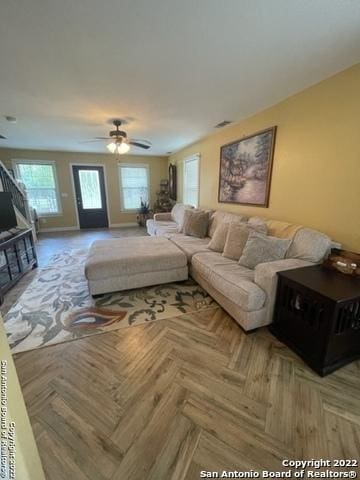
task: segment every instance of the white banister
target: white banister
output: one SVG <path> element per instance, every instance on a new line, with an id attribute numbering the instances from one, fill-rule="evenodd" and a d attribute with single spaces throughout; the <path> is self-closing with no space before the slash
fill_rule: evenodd
<path id="1" fill-rule="evenodd" d="M 5 172 L 7 177 L 19 191 L 23 196 L 25 196 L 25 192 L 24 190 L 18 183 L 11 174 L 7 168 L 1 160 L 0 161 L 0 166 L 4 172 Z"/>
<path id="2" fill-rule="evenodd" d="M 25 224 L 28 228 L 32 228 L 34 236 L 34 239 L 36 239 L 36 235 L 35 226 L 33 220 L 26 190 L 25 185 L 13 178 L 13 177 L 2 161 L 0 159 L 0 191 L 11 192 L 12 200 L 17 216 L 17 218 L 21 220 L 20 224 Z"/>

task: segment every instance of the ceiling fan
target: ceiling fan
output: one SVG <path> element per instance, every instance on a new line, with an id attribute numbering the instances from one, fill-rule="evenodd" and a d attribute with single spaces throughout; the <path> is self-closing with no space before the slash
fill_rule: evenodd
<path id="1" fill-rule="evenodd" d="M 6 139 L 6 137 L 0 134 L 0 139 Z"/>
<path id="2" fill-rule="evenodd" d="M 126 132 L 119 130 L 120 125 L 122 124 L 121 120 L 115 119 L 112 124 L 117 128 L 109 132 L 109 137 L 95 137 L 95 139 L 81 142 L 79 143 L 86 143 L 102 141 L 106 140 L 110 140 L 110 143 L 108 143 L 107 147 L 111 153 L 116 153 L 123 154 L 128 152 L 130 148 L 130 145 L 141 148 L 145 149 L 149 149 L 151 146 L 151 142 L 144 140 L 129 139 Z"/>

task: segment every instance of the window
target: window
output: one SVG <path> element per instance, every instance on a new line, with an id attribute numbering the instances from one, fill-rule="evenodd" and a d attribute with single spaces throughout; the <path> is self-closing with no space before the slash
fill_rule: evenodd
<path id="1" fill-rule="evenodd" d="M 200 158 L 198 154 L 188 158 L 184 160 L 184 173 L 183 177 L 184 181 L 183 188 L 183 203 L 191 205 L 198 208 L 199 198 L 199 170 Z"/>
<path id="2" fill-rule="evenodd" d="M 52 162 L 16 160 L 14 162 L 16 177 L 23 182 L 26 188 L 30 206 L 36 209 L 38 215 L 52 215 L 61 213 L 55 166 Z"/>
<path id="3" fill-rule="evenodd" d="M 148 165 L 136 165 L 119 164 L 119 174 L 121 198 L 121 206 L 123 211 L 133 211 L 140 208 L 141 200 L 148 203 L 150 199 L 149 192 L 149 169 Z"/>

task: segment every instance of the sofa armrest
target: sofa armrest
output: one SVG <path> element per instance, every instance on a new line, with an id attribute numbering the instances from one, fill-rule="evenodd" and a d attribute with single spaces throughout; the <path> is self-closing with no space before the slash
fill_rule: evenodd
<path id="1" fill-rule="evenodd" d="M 172 221 L 171 212 L 167 212 L 165 213 L 158 213 L 154 214 L 154 221 Z"/>
<path id="2" fill-rule="evenodd" d="M 254 280 L 256 284 L 264 290 L 267 296 L 266 302 L 267 312 L 267 322 L 271 324 L 275 303 L 278 278 L 277 272 L 314 265 L 314 263 L 308 261 L 297 259 L 283 259 L 285 260 L 280 260 L 258 264 L 255 268 L 255 273 Z"/>

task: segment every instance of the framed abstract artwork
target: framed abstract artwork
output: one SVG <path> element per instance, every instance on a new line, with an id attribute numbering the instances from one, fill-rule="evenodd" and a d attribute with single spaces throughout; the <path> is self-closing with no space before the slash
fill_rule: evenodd
<path id="1" fill-rule="evenodd" d="M 264 130 L 220 147 L 220 163 L 219 182 L 218 201 L 221 203 L 232 203 L 255 206 L 268 207 L 270 191 L 272 168 L 276 131 L 276 126 Z"/>

